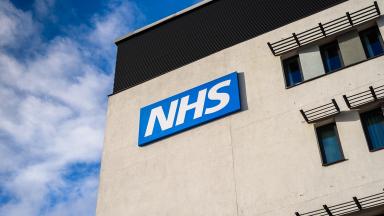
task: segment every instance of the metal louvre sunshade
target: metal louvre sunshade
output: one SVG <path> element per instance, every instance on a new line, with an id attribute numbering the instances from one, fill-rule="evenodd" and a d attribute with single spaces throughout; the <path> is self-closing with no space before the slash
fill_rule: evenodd
<path id="1" fill-rule="evenodd" d="M 351 201 L 331 206 L 323 205 L 323 208 L 305 213 L 301 213 L 297 212 L 294 214 L 297 216 L 340 216 L 347 215 L 353 213 L 371 209 L 371 208 L 384 206 L 384 192 L 382 192 L 373 195 L 361 198 L 353 197 Z"/>
<path id="2" fill-rule="evenodd" d="M 330 103 L 325 104 L 318 107 L 314 108 L 304 111 L 305 110 L 300 110 L 301 113 L 303 117 L 307 123 L 312 123 L 320 121 L 325 119 L 330 118 L 340 113 L 340 110 L 338 105 L 334 99 L 332 99 Z"/>
<path id="3" fill-rule="evenodd" d="M 298 48 L 302 46 L 313 42 L 326 37 L 333 35 L 337 33 L 374 19 L 380 16 L 381 14 L 380 10 L 376 1 L 375 0 L 374 4 L 351 13 L 347 12 L 346 11 L 346 15 L 325 23 L 320 23 L 316 26 L 310 29 L 300 33 L 294 33 L 289 37 L 273 43 L 267 43 L 274 55 L 280 55 Z"/>
<path id="4" fill-rule="evenodd" d="M 343 95 L 343 97 L 349 109 L 356 109 L 368 104 L 370 104 L 384 99 L 384 85 L 376 87 L 370 86 L 368 90 L 352 95 L 348 96 L 347 95 Z"/>

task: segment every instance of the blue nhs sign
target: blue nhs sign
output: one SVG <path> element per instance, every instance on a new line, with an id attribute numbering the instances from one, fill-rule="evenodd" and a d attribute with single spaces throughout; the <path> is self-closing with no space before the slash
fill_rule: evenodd
<path id="1" fill-rule="evenodd" d="M 141 108 L 140 113 L 139 140 L 138 138 L 139 146 L 144 146 L 154 141 L 185 130 L 240 110 L 240 103 L 238 79 L 238 73 L 234 72 L 194 88 L 168 98 L 145 107 Z"/>

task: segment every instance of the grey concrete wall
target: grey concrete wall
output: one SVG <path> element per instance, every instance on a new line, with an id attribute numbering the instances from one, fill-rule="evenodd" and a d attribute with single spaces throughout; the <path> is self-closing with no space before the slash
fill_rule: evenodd
<path id="1" fill-rule="evenodd" d="M 306 80 L 325 74 L 325 72 L 321 56 L 320 51 L 318 46 L 310 46 L 303 49 L 299 50 L 299 56 L 302 70 L 303 74 L 304 80 Z"/>
<path id="2" fill-rule="evenodd" d="M 325 22 L 342 16 L 347 11 L 354 11 L 372 4 L 372 0 L 352 0 L 253 39 L 224 50 L 135 87 L 110 97 L 108 109 L 97 210 L 97 216 L 139 215 L 144 216 L 204 216 L 208 215 L 233 216 L 280 216 L 293 215 L 295 211 L 304 212 L 321 208 L 323 204 L 332 205 L 348 201 L 354 196 L 362 197 L 381 192 L 384 184 L 384 151 L 369 152 L 357 111 L 350 111 L 342 100 L 342 94 L 352 94 L 366 90 L 370 85 L 377 86 L 384 84 L 384 56 L 364 62 L 289 89 L 285 88 L 283 72 L 280 58 L 273 56 L 267 45 L 268 41 L 276 41 L 283 37 L 312 27 L 320 22 Z M 247 101 L 247 109 L 243 111 L 175 135 L 143 148 L 137 147 L 139 115 L 140 108 L 234 71 L 242 72 L 245 78 Z M 312 108 L 329 102 L 332 97 L 336 99 L 343 113 L 335 118 L 346 161 L 327 167 L 322 166 L 314 125 L 307 124 L 300 114 L 299 110 Z M 378 1 L 383 6 L 383 0 Z"/>
<path id="3" fill-rule="evenodd" d="M 345 66 L 346 66 L 362 61 L 366 59 L 366 57 L 363 46 L 358 33 L 357 31 L 351 31 L 339 37 L 338 38 L 339 46 L 340 50 L 343 60 Z"/>
<path id="4" fill-rule="evenodd" d="M 384 36 L 384 17 L 382 16 L 377 20 L 377 24 L 379 28 L 381 35 Z M 380 4 L 382 5 L 381 8 L 384 8 L 384 3 Z"/>

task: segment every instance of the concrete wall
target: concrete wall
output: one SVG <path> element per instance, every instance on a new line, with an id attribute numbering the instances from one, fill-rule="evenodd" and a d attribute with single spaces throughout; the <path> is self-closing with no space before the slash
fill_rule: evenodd
<path id="1" fill-rule="evenodd" d="M 344 64 L 346 66 L 362 61 L 366 59 L 366 57 L 363 46 L 358 33 L 357 31 L 351 31 L 339 37 L 338 40 L 339 45 Z"/>
<path id="2" fill-rule="evenodd" d="M 318 23 L 328 21 L 343 15 L 348 11 L 354 11 L 372 4 L 371 0 L 352 0 L 227 49 L 110 97 L 109 102 L 97 211 L 98 216 L 138 215 L 143 216 L 166 216 L 170 215 L 195 216 L 217 215 L 224 216 L 249 216 L 254 215 L 273 216 L 294 215 L 295 211 L 304 212 L 319 209 L 324 204 L 330 205 L 350 201 L 353 196 L 361 197 L 381 192 L 384 186 L 384 151 L 369 152 L 357 111 L 350 111 L 343 102 L 342 95 L 357 93 L 371 86 L 384 85 L 384 57 L 380 57 L 358 64 L 289 89 L 285 88 L 280 58 L 272 55 L 266 43 L 312 27 Z M 247 98 L 247 110 L 232 115 L 167 138 L 143 148 L 137 147 L 139 114 L 140 108 L 234 71 L 244 73 Z M 329 102 L 332 98 L 336 99 L 343 113 L 335 118 L 346 161 L 327 167 L 322 166 L 314 125 L 307 124 L 300 114 L 299 110 L 312 108 Z M 380 0 L 379 4 L 383 7 L 384 1 Z M 384 26 L 379 28 L 383 32 Z"/>
<path id="3" fill-rule="evenodd" d="M 382 16 L 377 20 L 377 24 L 381 33 L 382 37 L 384 34 L 384 17 Z M 381 4 L 383 5 L 379 8 L 384 8 L 384 3 Z"/>
<path id="4" fill-rule="evenodd" d="M 307 80 L 325 74 L 325 72 L 324 68 L 320 51 L 318 46 L 309 46 L 299 51 L 299 55 L 303 76 L 304 80 Z"/>

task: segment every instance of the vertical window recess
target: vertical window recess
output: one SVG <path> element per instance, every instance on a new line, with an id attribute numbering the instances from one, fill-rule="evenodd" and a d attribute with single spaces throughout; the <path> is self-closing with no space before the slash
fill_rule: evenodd
<path id="1" fill-rule="evenodd" d="M 370 151 L 374 151 L 382 149 L 384 149 L 384 116 L 382 108 L 378 108 L 371 111 L 367 112 L 361 114 L 361 120 L 364 130 L 365 135 L 367 140 L 369 149 Z"/>
<path id="2" fill-rule="evenodd" d="M 299 60 L 299 56 L 294 56 L 294 57 L 287 59 L 283 60 L 283 64 L 286 82 L 286 85 L 287 87 L 292 86 L 303 81 L 303 77 L 302 74 Z"/>
<path id="3" fill-rule="evenodd" d="M 343 63 L 342 61 L 341 54 L 337 40 L 328 44 L 321 46 L 320 49 L 321 54 L 324 66 L 326 73 L 329 73 L 334 71 L 343 67 Z"/>
<path id="4" fill-rule="evenodd" d="M 382 37 L 379 30 L 377 26 L 370 28 L 361 32 L 360 33 L 360 38 L 362 42 L 364 49 L 367 58 L 371 58 L 380 55 L 384 53 L 384 46 Z"/>
<path id="5" fill-rule="evenodd" d="M 329 165 L 344 160 L 344 157 L 341 146 L 337 131 L 337 128 L 335 123 L 331 123 L 320 127 L 317 127 L 316 130 L 318 141 L 319 142 L 323 165 Z"/>

